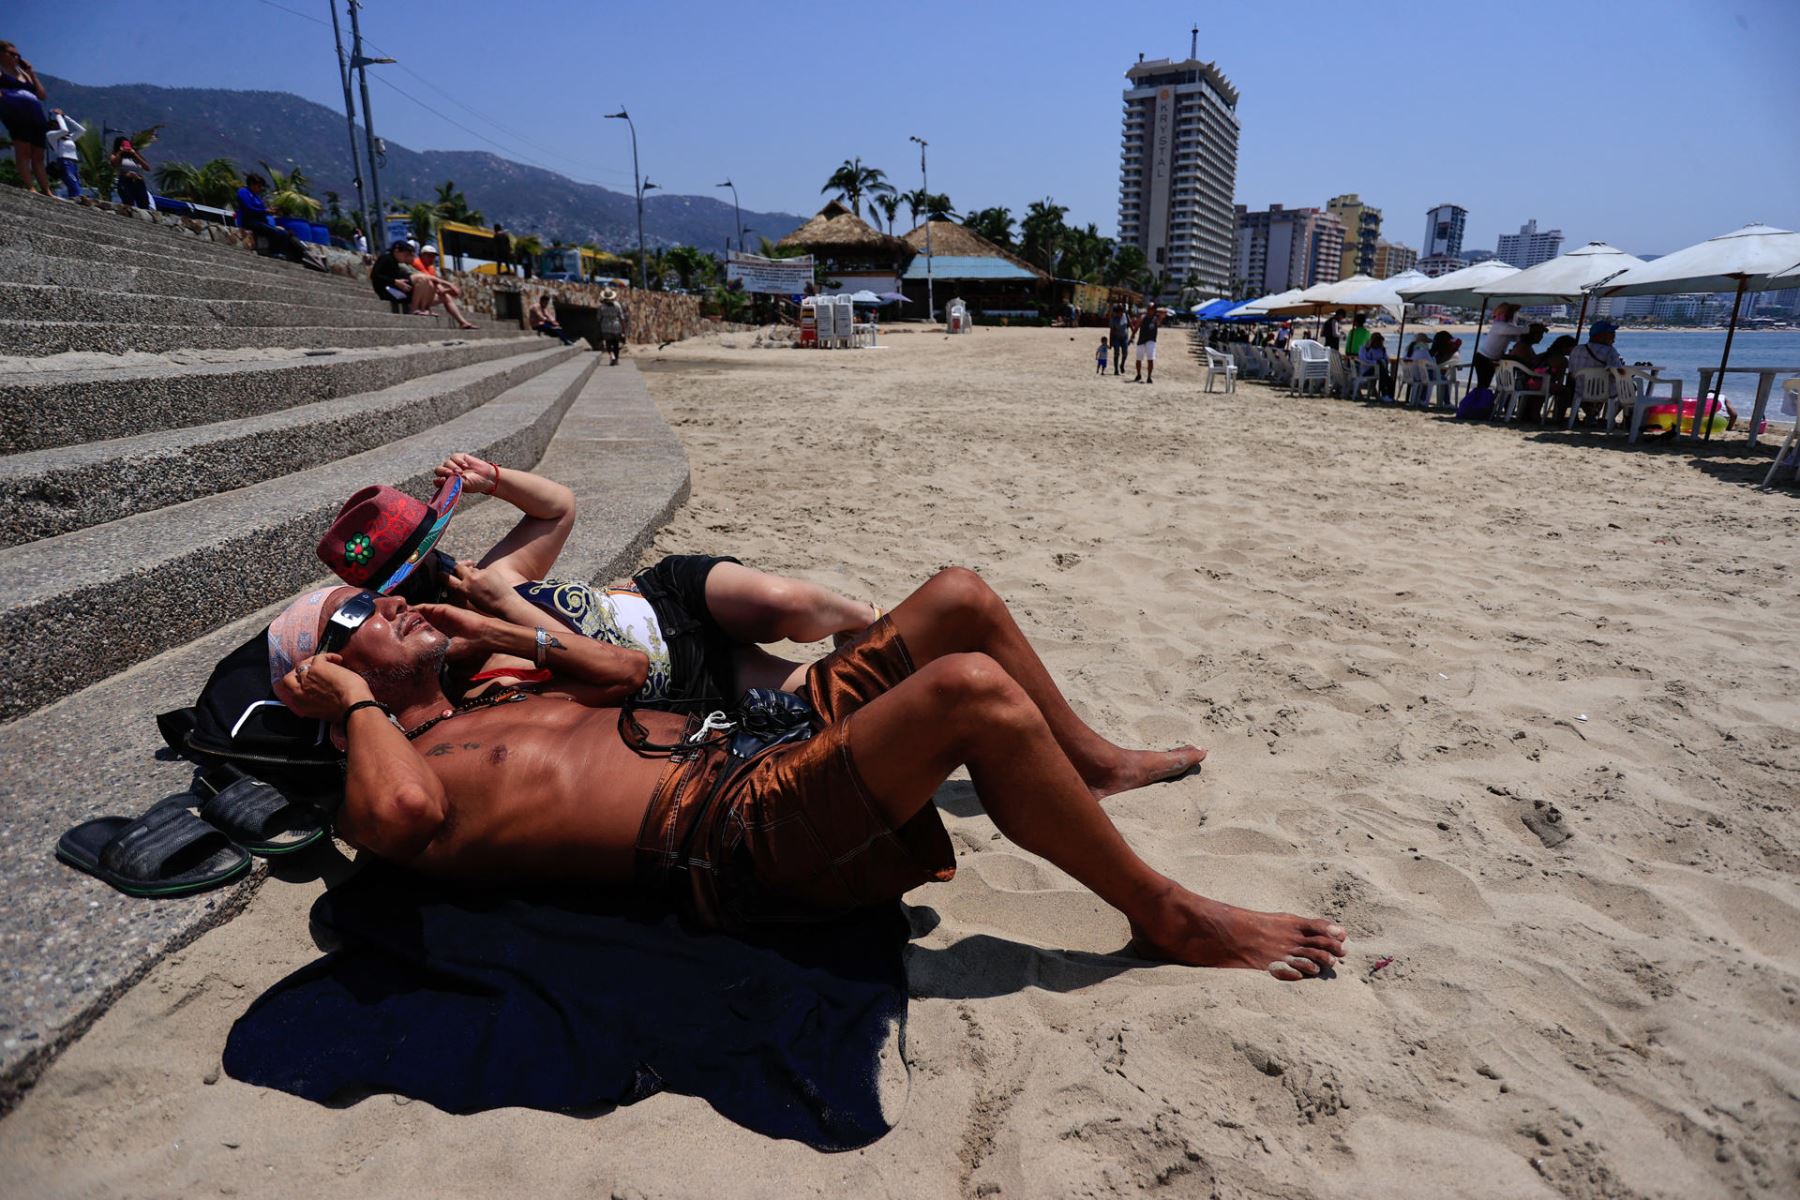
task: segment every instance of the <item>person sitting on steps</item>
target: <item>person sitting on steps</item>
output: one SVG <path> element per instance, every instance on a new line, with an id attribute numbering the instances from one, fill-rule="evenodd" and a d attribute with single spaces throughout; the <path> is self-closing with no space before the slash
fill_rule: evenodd
<path id="1" fill-rule="evenodd" d="M 1245 910 L 1200 895 L 1153 869 L 1134 852 L 1101 806 L 1102 797 L 1187 773 L 1205 754 L 1192 746 L 1161 752 L 1119 748 L 1078 719 L 1002 601 L 973 571 L 945 569 L 862 633 L 809 669 L 803 693 L 817 713 L 810 740 L 766 748 L 726 776 L 727 753 L 694 718 L 618 707 L 641 684 L 643 657 L 584 638 L 566 639 L 458 608 L 339 588 L 299 600 L 270 629 L 270 660 L 277 693 L 296 713 L 330 722 L 347 747 L 346 789 L 337 831 L 357 848 L 429 876 L 483 883 L 572 880 L 661 894 L 699 923 L 731 930 L 882 902 L 955 874 L 955 854 L 932 797 L 958 767 L 968 767 L 977 796 L 1004 836 L 1067 872 L 1126 917 L 1135 953 L 1187 965 L 1264 970 L 1287 982 L 1329 971 L 1345 953 L 1346 930 L 1328 919 Z M 438 683 L 445 657 L 500 652 L 543 662 L 548 678 L 541 686 L 512 686 L 504 677 L 452 698 Z M 295 662 L 300 638 L 324 651 Z"/>
<path id="2" fill-rule="evenodd" d="M 440 289 L 439 282 L 430 276 L 414 269 L 415 251 L 412 242 L 402 239 L 394 242 L 389 249 L 377 258 L 370 271 L 371 286 L 380 298 L 407 305 L 408 315 L 429 317 L 432 306 L 440 303 L 462 330 L 474 329 L 475 325 L 466 319 L 448 289 Z"/>

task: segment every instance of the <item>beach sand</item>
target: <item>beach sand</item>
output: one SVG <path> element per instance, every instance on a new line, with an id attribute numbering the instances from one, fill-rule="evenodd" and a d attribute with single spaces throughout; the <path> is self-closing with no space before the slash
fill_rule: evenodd
<path id="1" fill-rule="evenodd" d="M 1234 396 L 1203 395 L 1182 333 L 1170 330 L 1154 387 L 1092 376 L 1092 331 L 984 330 L 968 337 L 892 332 L 883 351 L 802 354 L 715 336 L 636 356 L 693 459 L 693 500 L 658 538 L 655 552 L 725 552 L 889 606 L 943 564 L 974 566 L 1006 597 L 1079 711 L 1125 744 L 1209 746 L 1203 775 L 1111 798 L 1105 806 L 1151 864 L 1215 898 L 1336 918 L 1351 930 L 1350 956 L 1333 979 L 1284 985 L 1261 973 L 1149 966 L 1125 955 L 1126 923 L 1056 869 L 1002 841 L 961 780 L 938 793 L 960 860 L 956 880 L 915 891 L 907 1104 L 891 1134 L 863 1151 L 832 1156 L 750 1135 L 691 1098 L 664 1096 L 594 1118 L 509 1110 L 462 1118 L 384 1096 L 329 1109 L 218 1077 L 228 1027 L 262 989 L 316 955 L 305 917 L 320 883 L 267 881 L 247 913 L 161 964 L 55 1064 L 0 1129 L 11 1196 L 317 1195 L 870 1196 L 1692 1197 L 1792 1195 L 1800 1169 L 1800 828 L 1798 499 L 1743 487 L 1749 466 L 1276 393 L 1245 383 Z M 1550 849 L 1520 820 L 1539 801 L 1557 806 L 1574 838 Z"/>

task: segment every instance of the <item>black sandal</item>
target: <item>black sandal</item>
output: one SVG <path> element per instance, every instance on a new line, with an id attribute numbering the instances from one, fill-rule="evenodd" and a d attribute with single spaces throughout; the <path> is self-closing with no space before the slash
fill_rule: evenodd
<path id="1" fill-rule="evenodd" d="M 174 897 L 191 895 L 214 888 L 245 874 L 251 863 L 250 855 L 184 807 L 161 802 L 139 818 L 105 817 L 83 822 L 60 837 L 55 856 L 128 895 L 144 897 Z"/>
<path id="2" fill-rule="evenodd" d="M 254 855 L 266 857 L 290 854 L 306 848 L 325 836 L 327 826 L 320 813 L 309 805 L 292 801 L 274 787 L 247 774 L 226 762 L 199 776 L 199 793 L 173 798 L 164 804 L 185 798 L 201 819 L 226 835 L 231 841 Z"/>

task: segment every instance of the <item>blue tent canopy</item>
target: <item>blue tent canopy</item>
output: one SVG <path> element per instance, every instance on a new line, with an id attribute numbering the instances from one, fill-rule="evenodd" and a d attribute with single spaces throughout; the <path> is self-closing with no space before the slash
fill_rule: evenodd
<path id="1" fill-rule="evenodd" d="M 1197 320 L 1213 320 L 1218 319 L 1233 308 L 1238 306 L 1241 302 L 1233 299 L 1221 298 L 1196 307 L 1192 311 Z"/>

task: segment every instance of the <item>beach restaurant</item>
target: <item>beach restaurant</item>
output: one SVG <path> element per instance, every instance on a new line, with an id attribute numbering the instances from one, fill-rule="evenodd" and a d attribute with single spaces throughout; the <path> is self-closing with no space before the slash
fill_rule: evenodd
<path id="1" fill-rule="evenodd" d="M 834 199 L 809 220 L 777 243 L 779 248 L 802 250 L 815 256 L 827 291 L 891 293 L 899 290 L 900 273 L 912 251 L 905 241 L 874 229 L 840 201 Z"/>
<path id="2" fill-rule="evenodd" d="M 903 273 L 901 289 L 913 306 L 908 311 L 924 314 L 928 291 L 926 233 L 930 233 L 929 281 L 941 304 L 954 294 L 961 297 L 975 314 L 990 318 L 1010 317 L 1032 319 L 1051 311 L 1055 303 L 1054 282 L 1048 274 L 955 221 L 927 221 L 905 235 L 904 240 L 912 256 Z"/>

